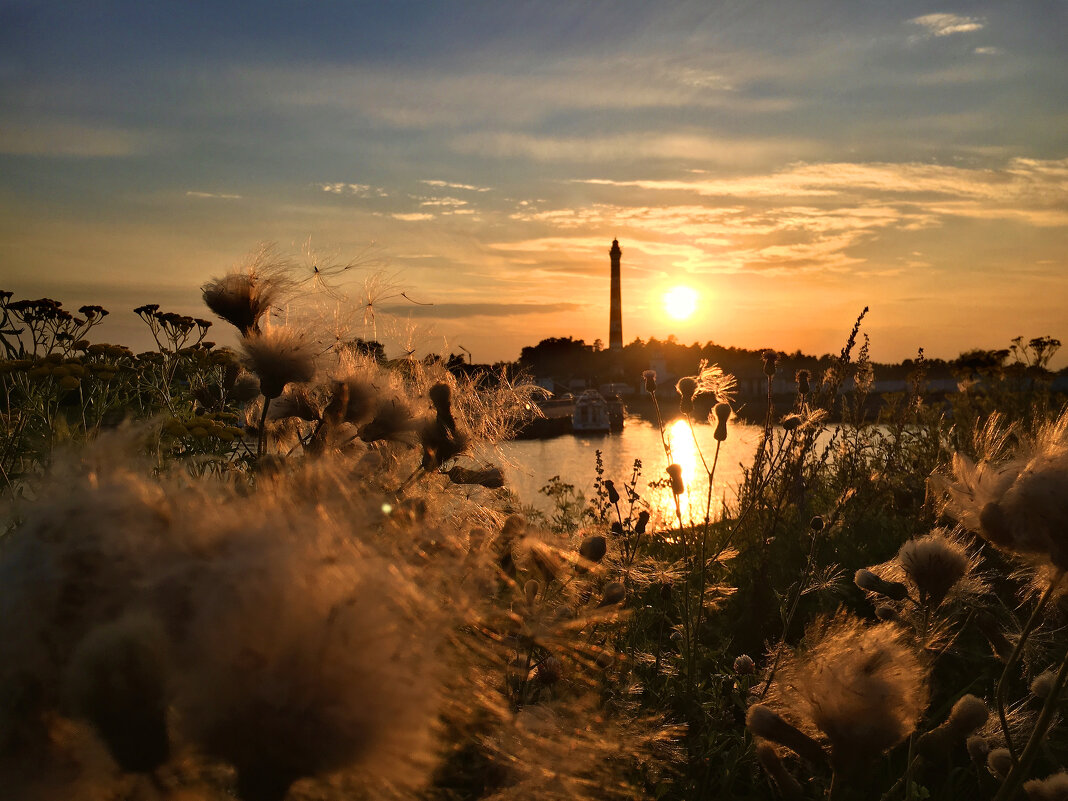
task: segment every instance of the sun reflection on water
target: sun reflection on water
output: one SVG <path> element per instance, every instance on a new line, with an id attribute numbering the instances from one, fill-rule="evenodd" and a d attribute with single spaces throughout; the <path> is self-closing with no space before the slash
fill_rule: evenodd
<path id="1" fill-rule="evenodd" d="M 670 461 L 681 465 L 686 491 L 679 499 L 679 507 L 684 524 L 703 522 L 708 501 L 708 475 L 705 463 L 711 467 L 715 447 L 711 427 L 698 427 L 697 432 L 700 439 L 700 451 L 690 426 L 685 419 L 680 418 L 665 426 L 665 439 L 670 452 Z M 657 509 L 667 525 L 677 524 L 675 498 L 668 485 L 660 491 L 657 500 Z M 722 500 L 714 490 L 721 482 L 715 482 L 710 512 L 714 521 L 721 509 Z M 663 469 L 659 475 L 667 475 Z M 665 460 L 664 467 L 669 463 Z"/>

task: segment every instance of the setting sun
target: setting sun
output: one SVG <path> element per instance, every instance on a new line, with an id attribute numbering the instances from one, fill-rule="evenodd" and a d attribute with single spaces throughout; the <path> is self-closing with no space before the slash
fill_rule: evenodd
<path id="1" fill-rule="evenodd" d="M 665 311 L 672 318 L 678 320 L 689 318 L 697 309 L 698 294 L 693 288 L 682 286 L 676 286 L 665 292 L 663 299 Z"/>

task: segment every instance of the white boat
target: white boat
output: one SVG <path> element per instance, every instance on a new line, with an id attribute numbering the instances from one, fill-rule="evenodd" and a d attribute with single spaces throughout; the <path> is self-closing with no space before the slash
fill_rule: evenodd
<path id="1" fill-rule="evenodd" d="M 608 433 L 611 429 L 611 423 L 608 404 L 602 395 L 595 390 L 585 390 L 576 400 L 572 420 L 572 430 L 577 433 Z"/>

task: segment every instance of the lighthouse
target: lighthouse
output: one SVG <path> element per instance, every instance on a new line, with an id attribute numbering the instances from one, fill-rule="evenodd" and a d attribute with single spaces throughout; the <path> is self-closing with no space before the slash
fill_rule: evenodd
<path id="1" fill-rule="evenodd" d="M 618 240 L 614 239 L 609 253 L 611 266 L 610 314 L 609 327 L 609 348 L 612 370 L 616 377 L 622 377 L 622 352 L 623 346 L 621 312 L 621 251 Z"/>

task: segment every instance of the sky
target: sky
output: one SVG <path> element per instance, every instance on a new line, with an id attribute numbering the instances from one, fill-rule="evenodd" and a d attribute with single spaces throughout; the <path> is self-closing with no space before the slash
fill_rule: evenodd
<path id="1" fill-rule="evenodd" d="M 555 335 L 607 341 L 610 242 L 622 245 L 623 340 L 654 337 L 814 353 L 837 352 L 864 305 L 875 359 L 894 362 L 917 353 L 950 359 L 967 348 L 1004 348 L 1015 335 L 1068 337 L 1068 0 L 975 3 L 763 0 L 646 3 L 622 0 L 482 2 L 212 2 L 0 1 L 0 289 L 111 308 L 106 338 L 134 344 L 148 333 L 130 310 L 143 302 L 204 316 L 198 288 L 269 241 L 304 270 L 354 265 L 321 285 L 307 280 L 308 301 L 353 336 L 377 335 L 391 351 L 470 352 L 476 362 L 515 359 L 521 347 Z M 675 285 L 699 292 L 697 312 L 681 322 L 666 315 L 661 297 Z"/>

